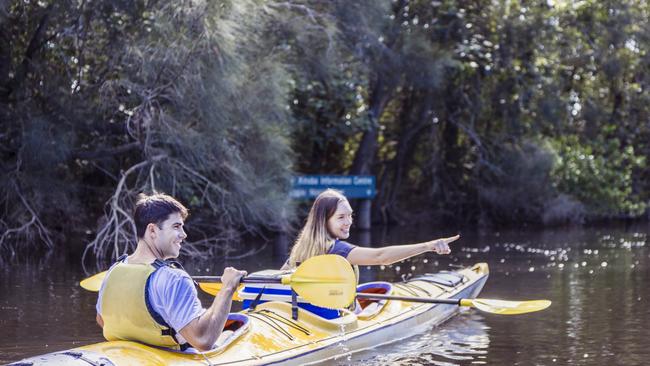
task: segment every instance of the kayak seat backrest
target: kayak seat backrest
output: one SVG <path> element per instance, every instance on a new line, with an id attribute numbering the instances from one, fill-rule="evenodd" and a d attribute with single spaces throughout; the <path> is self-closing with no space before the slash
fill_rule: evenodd
<path id="1" fill-rule="evenodd" d="M 453 272 L 442 271 L 442 272 L 430 274 L 426 274 L 414 277 L 408 280 L 407 282 L 418 281 L 423 281 L 445 286 L 450 287 L 455 287 L 463 283 L 464 278 L 465 277 L 457 273 Z"/>
<path id="2" fill-rule="evenodd" d="M 385 299 L 378 300 L 370 299 L 358 299 L 356 303 L 355 312 L 360 320 L 367 320 L 379 314 L 387 302 Z M 393 290 L 393 284 L 386 282 L 372 282 L 366 283 L 357 286 L 357 292 L 359 293 L 380 294 L 391 295 Z"/>
<path id="3" fill-rule="evenodd" d="M 230 313 L 221 334 L 215 343 L 212 349 L 206 352 L 206 354 L 216 354 L 221 352 L 231 344 L 241 337 L 249 328 L 250 324 L 250 317 L 244 314 L 238 313 Z M 185 353 L 196 354 L 201 352 L 191 347 L 182 352 Z"/>

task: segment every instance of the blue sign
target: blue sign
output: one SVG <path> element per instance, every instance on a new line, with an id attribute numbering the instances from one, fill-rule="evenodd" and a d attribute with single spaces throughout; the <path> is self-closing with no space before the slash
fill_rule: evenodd
<path id="1" fill-rule="evenodd" d="M 375 177 L 367 175 L 348 176 L 346 175 L 307 175 L 303 176 L 297 176 L 293 178 L 292 190 L 289 196 L 296 199 L 307 199 L 314 198 L 326 189 L 331 188 L 341 191 L 347 198 L 371 199 L 375 197 Z"/>

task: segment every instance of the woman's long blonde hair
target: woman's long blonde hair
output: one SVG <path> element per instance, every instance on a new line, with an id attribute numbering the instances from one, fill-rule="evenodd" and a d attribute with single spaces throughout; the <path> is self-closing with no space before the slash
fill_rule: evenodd
<path id="1" fill-rule="evenodd" d="M 319 255 L 326 254 L 333 242 L 333 240 L 327 228 L 327 221 L 333 216 L 337 209 L 338 203 L 347 200 L 345 196 L 340 192 L 332 189 L 328 189 L 319 194 L 313 204 L 307 218 L 306 223 L 297 238 L 292 249 L 288 262 L 291 268 L 295 268 L 298 263 L 302 263 L 307 259 Z"/>

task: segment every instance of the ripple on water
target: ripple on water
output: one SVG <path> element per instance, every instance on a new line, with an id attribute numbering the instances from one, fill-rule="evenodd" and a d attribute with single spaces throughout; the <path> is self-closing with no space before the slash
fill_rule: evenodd
<path id="1" fill-rule="evenodd" d="M 374 365 L 438 365 L 442 366 L 455 365 L 475 365 L 486 364 L 486 358 L 489 341 L 488 333 L 489 327 L 484 323 L 481 315 L 471 311 L 463 312 L 441 326 L 431 328 L 429 331 L 414 336 L 405 340 L 384 346 L 379 350 L 375 349 L 352 356 L 348 363 L 339 363 L 340 365 L 349 364 L 369 366 Z"/>

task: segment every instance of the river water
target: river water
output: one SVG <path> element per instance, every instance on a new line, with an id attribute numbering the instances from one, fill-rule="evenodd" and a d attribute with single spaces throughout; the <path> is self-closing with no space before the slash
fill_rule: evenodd
<path id="1" fill-rule="evenodd" d="M 625 226 L 540 230 L 524 229 L 484 233 L 463 231 L 461 240 L 452 244 L 452 256 L 438 256 L 431 253 L 391 266 L 362 268 L 361 280 L 394 280 L 407 276 L 484 262 L 490 265 L 490 277 L 480 297 L 515 300 L 550 299 L 554 305 L 541 312 L 514 316 L 494 315 L 468 309 L 445 323 L 398 343 L 338 360 L 334 364 L 349 365 L 646 365 L 650 359 L 650 250 L 648 240 L 649 224 L 636 224 Z M 19 264 L 0 264 L 0 364 L 32 356 L 101 341 L 101 330 L 94 324 L 96 294 L 83 291 L 76 283 L 85 276 L 77 258 L 68 258 L 65 253 L 53 253 L 45 259 Z M 225 264 L 252 271 L 281 266 L 285 249 L 268 243 L 256 255 L 238 259 L 185 260 L 185 268 L 192 274 L 220 274 Z M 354 233 L 348 241 L 368 246 L 372 243 L 408 243 L 454 233 L 423 227 L 399 227 Z M 204 305 L 210 298 L 201 294 Z"/>

